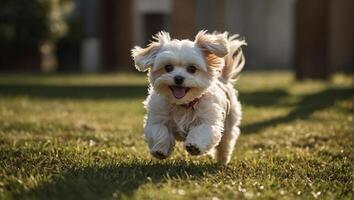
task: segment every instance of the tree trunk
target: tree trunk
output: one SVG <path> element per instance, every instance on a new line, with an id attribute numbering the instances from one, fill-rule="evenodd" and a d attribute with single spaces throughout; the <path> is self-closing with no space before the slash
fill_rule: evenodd
<path id="1" fill-rule="evenodd" d="M 303 79 L 309 78 L 313 79 L 328 79 L 330 72 L 329 67 L 330 63 L 329 32 L 329 23 L 330 15 L 329 8 L 329 0 L 298 0 L 296 6 L 296 20 L 295 27 L 296 31 L 295 46 L 295 57 L 296 79 Z"/>
<path id="2" fill-rule="evenodd" d="M 132 28 L 132 1 L 120 0 L 102 0 L 102 30 L 101 34 L 102 40 L 102 54 L 104 69 L 107 70 L 127 70 L 134 68 L 130 66 L 133 66 L 130 54 L 130 49 L 133 47 L 132 42 L 133 37 Z"/>
<path id="3" fill-rule="evenodd" d="M 175 0 L 173 1 L 172 22 L 172 37 L 178 38 L 181 39 L 194 39 L 195 31 L 196 33 L 195 26 L 195 0 Z"/>

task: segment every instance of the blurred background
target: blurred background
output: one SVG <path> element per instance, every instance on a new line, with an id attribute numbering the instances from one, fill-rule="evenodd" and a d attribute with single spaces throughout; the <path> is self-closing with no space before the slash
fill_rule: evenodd
<path id="1" fill-rule="evenodd" d="M 353 0 L 0 0 L 0 71 L 75 72 L 87 73 L 91 72 L 124 71 L 134 70 L 133 63 L 130 56 L 130 49 L 136 45 L 146 45 L 151 40 L 151 36 L 161 30 L 165 30 L 171 32 L 172 37 L 193 39 L 195 34 L 200 30 L 205 29 L 212 31 L 227 31 L 240 34 L 248 43 L 245 52 L 247 58 L 246 69 L 250 70 L 287 69 L 295 70 L 297 79 L 312 78 L 327 79 L 333 72 L 353 72 L 353 60 L 354 36 L 353 31 L 354 7 Z"/>
<path id="2" fill-rule="evenodd" d="M 353 96 L 354 0 L 0 0 L 0 199 L 154 199 L 250 199 L 353 199 L 353 112 Z M 190 157 L 180 142 L 174 152 L 167 161 L 153 161 L 143 137 L 143 129 L 145 110 L 142 102 L 148 94 L 147 79 L 145 73 L 137 73 L 129 52 L 135 45 L 146 46 L 154 33 L 164 30 L 169 31 L 174 38 L 194 39 L 195 34 L 202 29 L 238 34 L 249 43 L 244 49 L 246 60 L 245 70 L 237 84 L 242 110 L 241 134 L 229 167 L 218 167 L 210 157 Z"/>

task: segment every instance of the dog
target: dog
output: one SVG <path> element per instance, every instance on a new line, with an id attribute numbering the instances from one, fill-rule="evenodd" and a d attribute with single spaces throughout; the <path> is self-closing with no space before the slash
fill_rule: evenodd
<path id="1" fill-rule="evenodd" d="M 241 108 L 237 92 L 233 87 L 245 63 L 245 59 L 241 47 L 246 45 L 246 41 L 239 39 L 238 35 L 229 36 L 228 32 L 220 33 L 207 33 L 207 31 L 200 31 L 195 37 L 194 41 L 188 40 L 171 39 L 169 33 L 162 31 L 154 36 L 150 44 L 145 48 L 136 46 L 130 51 L 137 70 L 143 72 L 148 71 L 148 77 L 149 85 L 148 96 L 144 103 L 147 113 L 145 117 L 144 129 L 145 139 L 153 156 L 159 159 L 165 159 L 171 154 L 177 141 L 184 141 L 184 147 L 190 155 L 201 155 L 212 152 L 218 163 L 225 165 L 229 163 L 236 141 L 240 134 Z"/>

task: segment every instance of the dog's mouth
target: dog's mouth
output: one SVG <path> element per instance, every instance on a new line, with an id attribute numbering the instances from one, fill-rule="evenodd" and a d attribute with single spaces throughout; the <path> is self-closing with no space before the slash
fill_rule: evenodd
<path id="1" fill-rule="evenodd" d="M 168 88 L 170 88 L 173 94 L 176 99 L 180 99 L 184 97 L 190 89 L 191 88 L 180 86 L 171 86 Z"/>

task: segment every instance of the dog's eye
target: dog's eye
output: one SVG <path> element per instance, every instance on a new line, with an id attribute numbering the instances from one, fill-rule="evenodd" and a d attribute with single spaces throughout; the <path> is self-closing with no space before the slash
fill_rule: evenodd
<path id="1" fill-rule="evenodd" d="M 174 67 L 171 65 L 166 65 L 165 67 L 165 71 L 168 72 L 169 72 L 173 71 Z"/>
<path id="2" fill-rule="evenodd" d="M 191 74 L 195 73 L 197 69 L 196 68 L 195 66 L 188 66 L 187 68 L 187 72 L 191 73 Z"/>

